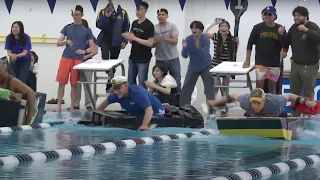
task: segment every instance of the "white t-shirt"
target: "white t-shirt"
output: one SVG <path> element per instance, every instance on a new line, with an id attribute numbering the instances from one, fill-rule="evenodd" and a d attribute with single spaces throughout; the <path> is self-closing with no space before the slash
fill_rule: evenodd
<path id="1" fill-rule="evenodd" d="M 177 87 L 177 83 L 174 78 L 170 75 L 166 75 L 162 80 L 160 84 L 160 86 L 166 87 L 175 88 Z"/>

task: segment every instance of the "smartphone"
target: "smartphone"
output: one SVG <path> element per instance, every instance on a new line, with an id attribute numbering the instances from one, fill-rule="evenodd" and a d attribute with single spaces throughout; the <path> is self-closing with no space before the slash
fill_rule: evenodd
<path id="1" fill-rule="evenodd" d="M 221 18 L 215 18 L 217 19 L 217 23 L 219 23 L 219 24 L 225 21 L 225 19 Z"/>

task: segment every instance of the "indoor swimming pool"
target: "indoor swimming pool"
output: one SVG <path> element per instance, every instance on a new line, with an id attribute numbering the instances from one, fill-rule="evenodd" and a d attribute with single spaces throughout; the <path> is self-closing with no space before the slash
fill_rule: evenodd
<path id="1" fill-rule="evenodd" d="M 307 130 L 299 141 L 290 141 L 263 139 L 254 137 L 213 135 L 173 140 L 165 142 L 156 142 L 150 145 L 142 145 L 131 148 L 121 148 L 92 155 L 81 155 L 62 160 L 47 160 L 47 162 L 37 162 L 15 166 L 8 165 L 0 167 L 0 179 L 43 179 L 47 180 L 62 179 L 104 179 L 191 179 L 211 179 L 218 176 L 222 176 L 256 167 L 272 165 L 272 164 L 320 153 L 320 135 L 316 132 L 320 131 L 320 121 L 314 120 L 308 124 Z M 47 128 L 16 131 L 9 133 L 1 133 L 0 156 L 5 156 L 49 151 L 77 146 L 88 145 L 126 139 L 195 132 L 200 130 L 177 128 L 157 128 L 150 131 L 140 132 L 130 130 L 118 129 L 94 128 L 76 125 L 72 122 L 79 120 L 79 115 L 71 115 L 67 111 L 59 115 L 47 112 L 44 122 L 68 121 L 63 124 Z M 269 179 L 282 180 L 312 180 L 319 179 L 320 175 L 319 171 L 320 167 L 316 166 L 312 168 L 306 168 L 298 172 L 292 171 L 281 175 L 273 176 Z"/>

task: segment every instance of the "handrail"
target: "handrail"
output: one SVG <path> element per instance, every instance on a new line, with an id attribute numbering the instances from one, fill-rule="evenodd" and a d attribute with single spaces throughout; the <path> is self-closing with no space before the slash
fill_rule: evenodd
<path id="1" fill-rule="evenodd" d="M 50 37 L 45 34 L 41 35 L 43 36 L 30 36 L 31 40 L 31 43 L 36 44 L 55 44 L 57 43 L 57 39 L 59 38 Z M 0 34 L 0 42 L 3 43 L 5 42 L 5 37 L 6 39 L 7 35 Z"/>
<path id="2" fill-rule="evenodd" d="M 44 34 L 40 36 L 30 36 L 31 39 L 57 39 L 59 38 L 50 37 L 45 34 Z M 8 35 L 0 34 L 0 38 L 6 38 L 7 36 Z"/>

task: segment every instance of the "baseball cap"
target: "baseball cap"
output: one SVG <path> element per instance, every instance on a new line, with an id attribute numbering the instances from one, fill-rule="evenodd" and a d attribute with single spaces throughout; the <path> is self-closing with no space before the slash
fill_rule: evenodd
<path id="1" fill-rule="evenodd" d="M 117 90 L 121 88 L 119 87 L 123 84 L 127 83 L 127 78 L 123 76 L 115 76 L 115 77 L 111 79 L 112 88 L 113 90 Z"/>
<path id="2" fill-rule="evenodd" d="M 270 14 L 275 14 L 276 15 L 277 14 L 276 10 L 277 9 L 272 6 L 267 6 L 264 10 L 263 8 L 263 12 L 272 13 Z"/>
<path id="3" fill-rule="evenodd" d="M 250 94 L 250 102 L 253 101 L 262 102 L 265 98 L 265 93 L 263 89 L 259 88 L 256 88 L 252 90 Z"/>

